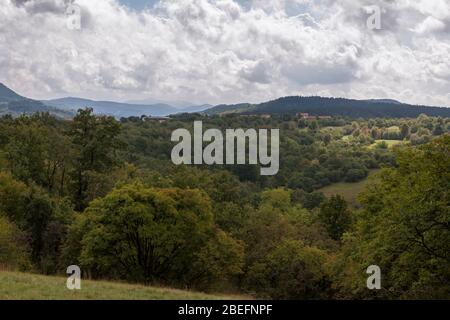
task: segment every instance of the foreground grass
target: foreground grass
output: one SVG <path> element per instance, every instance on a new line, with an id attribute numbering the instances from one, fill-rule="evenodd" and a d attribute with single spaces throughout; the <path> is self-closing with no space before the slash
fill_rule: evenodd
<path id="1" fill-rule="evenodd" d="M 316 191 L 322 192 L 326 197 L 330 197 L 337 194 L 342 196 L 348 203 L 350 207 L 355 208 L 360 207 L 357 197 L 364 189 L 368 182 L 368 178 L 361 181 L 353 183 L 349 183 L 345 182 L 335 183 L 325 187 Z M 379 171 L 377 170 L 370 170 L 369 177 Z"/>
<path id="2" fill-rule="evenodd" d="M 196 292 L 186 291 L 167 288 L 128 284 L 114 282 L 82 280 L 81 285 L 81 290 L 68 290 L 66 287 L 66 278 L 62 277 L 47 276 L 14 272 L 0 271 L 0 300 L 88 300 L 92 299 L 99 300 L 205 300 L 244 299 L 249 297 L 226 295 L 213 295 Z"/>

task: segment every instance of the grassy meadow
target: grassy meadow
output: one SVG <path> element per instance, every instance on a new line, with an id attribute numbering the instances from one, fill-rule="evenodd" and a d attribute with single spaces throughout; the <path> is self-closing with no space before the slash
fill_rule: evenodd
<path id="1" fill-rule="evenodd" d="M 335 183 L 320 189 L 318 191 L 323 193 L 326 197 L 330 197 L 337 194 L 342 196 L 348 203 L 350 207 L 355 208 L 360 206 L 357 199 L 358 195 L 363 191 L 369 180 L 369 176 L 370 177 L 380 170 L 372 170 L 367 178 L 358 182 L 351 183 L 349 182 L 343 182 Z"/>
<path id="2" fill-rule="evenodd" d="M 104 281 L 81 280 L 81 290 L 70 290 L 66 288 L 66 277 L 51 276 L 5 271 L 0 271 L 0 300 L 214 300 L 237 299 L 249 299 L 249 297 L 230 295 L 217 295 L 159 287 Z"/>

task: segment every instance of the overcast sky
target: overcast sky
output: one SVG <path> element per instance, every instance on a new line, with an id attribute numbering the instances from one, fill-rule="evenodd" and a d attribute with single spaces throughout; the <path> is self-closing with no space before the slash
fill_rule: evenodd
<path id="1" fill-rule="evenodd" d="M 213 103 L 258 102 L 288 95 L 316 95 L 358 98 L 391 98 L 411 103 L 450 106 L 450 1 L 446 0 L 335 0 L 162 0 L 0 0 L 0 81 L 25 96 L 40 99 L 69 96 L 116 100 L 146 99 L 185 100 L 200 103 Z M 368 7 L 375 5 L 381 9 L 381 30 L 369 29 L 366 23 L 371 14 Z M 74 17 L 65 13 L 71 3 L 81 10 L 81 29 L 70 27 Z"/>

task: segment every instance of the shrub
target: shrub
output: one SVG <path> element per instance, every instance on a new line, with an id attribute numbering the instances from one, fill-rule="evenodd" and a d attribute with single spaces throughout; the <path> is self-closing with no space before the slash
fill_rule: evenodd
<path id="1" fill-rule="evenodd" d="M 25 270 L 30 268 L 30 262 L 29 257 L 28 248 L 26 244 L 26 235 L 17 228 L 13 223 L 9 222 L 7 218 L 0 213 L 0 266 L 13 269 Z"/>

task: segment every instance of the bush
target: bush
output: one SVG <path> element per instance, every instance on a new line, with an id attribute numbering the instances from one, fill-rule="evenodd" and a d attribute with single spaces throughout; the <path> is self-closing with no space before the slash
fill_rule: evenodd
<path id="1" fill-rule="evenodd" d="M 26 244 L 26 235 L 17 228 L 13 223 L 9 222 L 7 218 L 0 213 L 0 266 L 13 269 L 25 270 L 30 268 L 30 262 L 29 257 L 28 248 Z"/>
<path id="2" fill-rule="evenodd" d="M 339 195 L 333 196 L 322 204 L 318 216 L 319 220 L 326 229 L 330 237 L 335 240 L 340 240 L 343 234 L 349 227 L 351 223 L 351 214 L 347 207 L 347 203 L 343 197 Z"/>
<path id="3" fill-rule="evenodd" d="M 386 141 L 382 141 L 376 144 L 376 146 L 377 148 L 382 149 L 388 149 L 388 143 L 387 145 Z"/>
<path id="4" fill-rule="evenodd" d="M 324 251 L 314 247 L 305 246 L 302 242 L 293 240 L 286 240 L 281 243 L 271 252 L 267 256 L 263 261 L 258 262 L 251 266 L 248 272 L 247 285 L 250 290 L 256 290 L 261 297 L 275 299 L 316 299 L 327 298 L 330 284 L 324 268 L 328 257 Z"/>
<path id="5" fill-rule="evenodd" d="M 348 182 L 356 182 L 361 180 L 367 177 L 367 170 L 361 169 L 352 169 L 348 170 L 345 177 L 345 181 Z"/>
<path id="6" fill-rule="evenodd" d="M 293 192 L 291 196 L 292 200 L 292 202 L 297 203 L 301 203 L 302 207 L 310 210 L 320 206 L 323 201 L 325 200 L 325 195 L 321 192 L 315 192 L 309 193 L 305 192 L 301 189 L 298 189 Z"/>

